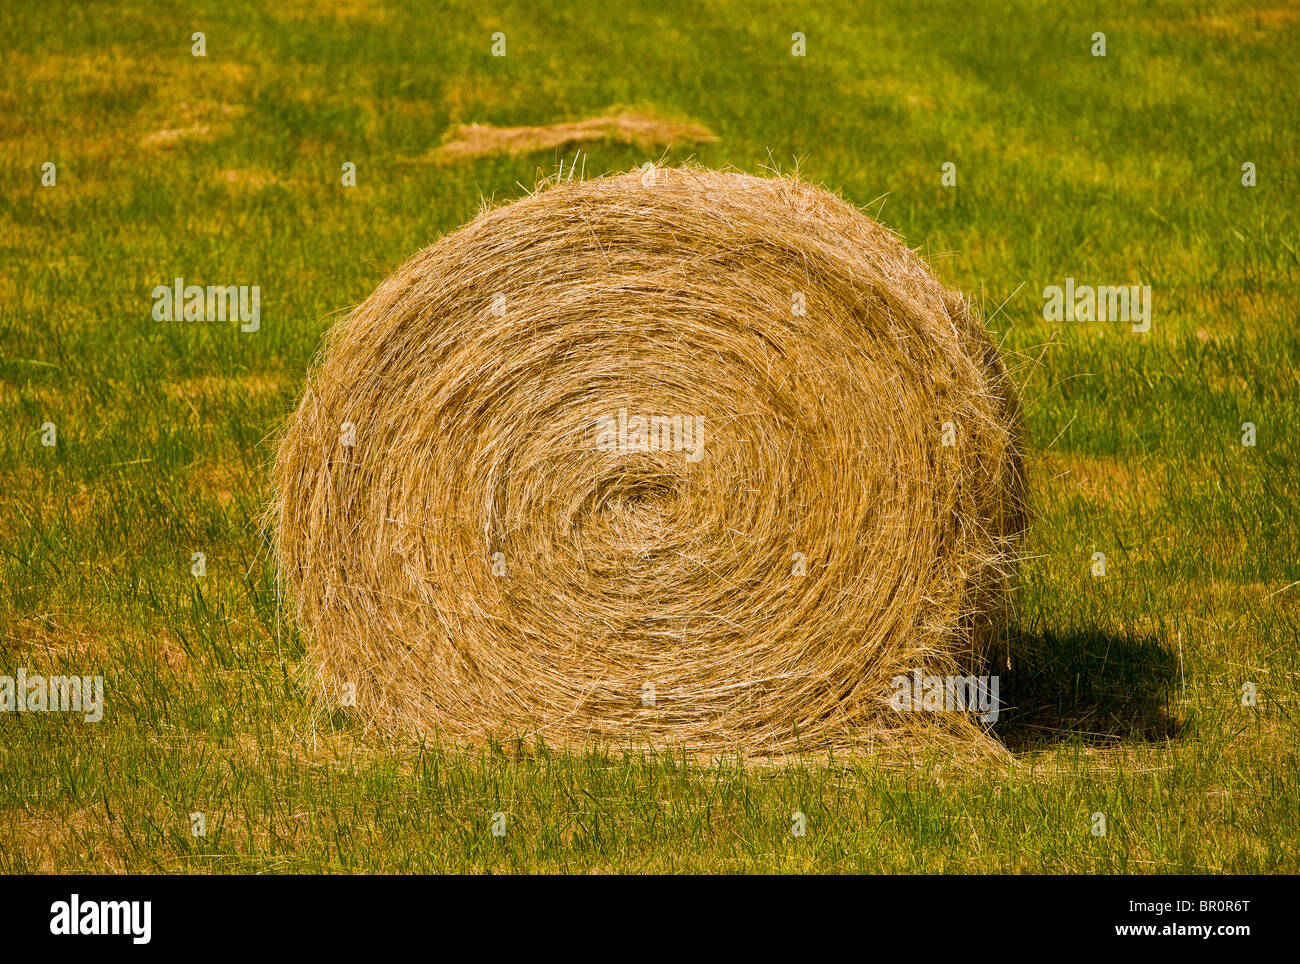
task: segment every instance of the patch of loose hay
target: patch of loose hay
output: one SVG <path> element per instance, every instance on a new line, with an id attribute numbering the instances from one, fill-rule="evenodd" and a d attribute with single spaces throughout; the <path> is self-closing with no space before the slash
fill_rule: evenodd
<path id="1" fill-rule="evenodd" d="M 181 128 L 171 128 L 159 130 L 145 136 L 141 141 L 141 146 L 146 148 L 165 147 L 171 146 L 182 140 L 202 140 L 209 139 L 214 127 L 204 124 L 196 124 Z"/>
<path id="2" fill-rule="evenodd" d="M 296 0 L 290 0 L 275 5 L 271 15 L 282 21 L 319 21 L 328 17 L 342 21 L 361 21 L 373 24 L 387 23 L 391 21 L 391 12 L 376 0 Z"/>
<path id="3" fill-rule="evenodd" d="M 224 184 L 233 189 L 244 188 L 260 189 L 275 184 L 279 183 L 279 179 L 274 175 L 264 171 L 253 169 L 229 169 L 221 172 L 221 179 Z"/>
<path id="4" fill-rule="evenodd" d="M 1166 489 L 1165 470 L 1163 465 L 1155 463 L 1139 466 L 1131 460 L 1107 456 L 1095 456 L 1079 453 L 1065 453 L 1046 460 L 1045 468 L 1050 477 L 1060 482 L 1059 491 L 1061 495 L 1069 494 L 1111 506 L 1131 505 L 1147 508 L 1157 505 Z"/>
<path id="5" fill-rule="evenodd" d="M 201 399 L 223 401 L 239 396 L 245 397 L 251 395 L 257 396 L 278 392 L 284 385 L 277 373 L 246 373 L 237 377 L 209 375 L 196 376 L 163 383 L 161 389 L 168 397 L 194 400 Z"/>
<path id="6" fill-rule="evenodd" d="M 1194 31 L 1210 33 L 1237 33 L 1279 29 L 1286 27 L 1300 19 L 1300 10 L 1293 7 L 1282 7 L 1265 9 L 1241 11 L 1229 14 L 1192 16 L 1184 19 L 1172 20 L 1139 21 L 1142 25 L 1165 31 Z"/>
<path id="7" fill-rule="evenodd" d="M 612 115 L 546 126 L 499 128 L 484 124 L 459 125 L 452 129 L 446 142 L 432 152 L 433 159 L 442 161 L 465 160 L 501 154 L 517 155 L 595 141 L 611 141 L 634 146 L 643 150 L 683 143 L 709 143 L 718 141 L 717 135 L 703 125 L 630 112 L 622 112 Z"/>
<path id="8" fill-rule="evenodd" d="M 0 814 L 0 828 L 4 833 L 9 862 L 19 856 L 37 872 L 54 874 L 66 871 L 70 861 L 69 855 L 74 853 L 81 866 L 107 873 L 123 873 L 126 869 L 120 855 L 127 850 L 126 835 L 119 825 L 99 815 L 98 811 L 88 808 L 67 814 L 50 810 L 34 811 L 7 811 Z"/>
<path id="9" fill-rule="evenodd" d="M 1024 523 L 1017 401 L 1002 361 L 971 307 L 886 229 L 837 197 L 800 181 L 687 168 L 558 183 L 481 216 L 413 257 L 333 331 L 277 452 L 271 514 L 282 581 L 309 646 L 307 670 L 330 706 L 354 689 L 356 713 L 385 731 L 442 735 L 468 744 L 525 734 L 568 746 L 603 740 L 773 755 L 849 746 L 894 755 L 932 749 L 996 757 L 1006 752 L 963 713 L 897 713 L 889 705 L 895 675 L 976 673 L 1005 607 Z M 595 420 L 623 409 L 646 415 L 701 415 L 709 429 L 699 462 L 672 451 L 600 451 Z M 944 445 L 944 422 L 955 423 L 957 445 Z M 807 559 L 806 576 L 792 566 L 796 551 Z M 493 554 L 502 553 L 506 574 L 493 573 Z M 354 445 L 339 429 L 355 425 Z"/>
<path id="10" fill-rule="evenodd" d="M 161 129 L 146 135 L 140 141 L 142 147 L 149 149 L 167 149 L 183 142 L 207 142 L 232 133 L 230 120 L 241 115 L 244 111 L 242 105 L 205 102 L 193 105 L 185 103 L 178 105 L 176 111 L 178 120 L 189 121 L 180 126 Z"/>
<path id="11" fill-rule="evenodd" d="M 13 658 L 32 661 L 31 672 L 63 672 L 60 663 L 88 662 L 95 665 L 102 664 L 108 656 L 103 642 L 108 629 L 82 622 L 73 615 L 65 613 L 49 613 L 37 617 L 11 616 L 7 618 L 2 637 Z M 13 672 L 12 666 L 5 672 Z"/>

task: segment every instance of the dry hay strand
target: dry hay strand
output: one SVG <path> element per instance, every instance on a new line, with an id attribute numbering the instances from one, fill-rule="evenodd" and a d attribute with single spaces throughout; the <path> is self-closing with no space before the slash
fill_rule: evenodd
<path id="1" fill-rule="evenodd" d="M 277 561 L 309 647 L 308 672 L 331 705 L 353 691 L 358 714 L 386 730 L 477 743 L 528 735 L 566 746 L 598 741 L 763 755 L 865 746 L 911 754 L 922 748 L 1005 754 L 968 713 L 899 712 L 889 705 L 895 676 L 977 673 L 1006 608 L 1024 521 L 1017 402 L 1000 356 L 970 308 L 885 228 L 837 197 L 802 181 L 695 169 L 664 170 L 558 183 L 480 216 L 411 258 L 332 331 L 279 448 L 274 474 Z M 632 419 L 655 416 L 659 442 Z"/>
<path id="2" fill-rule="evenodd" d="M 499 128 L 483 124 L 459 125 L 452 129 L 446 142 L 432 152 L 434 160 L 463 160 L 499 154 L 515 156 L 525 153 L 566 147 L 581 143 L 606 140 L 633 146 L 641 150 L 684 143 L 710 143 L 718 140 L 715 134 L 703 125 L 625 111 L 611 115 L 546 126 Z"/>

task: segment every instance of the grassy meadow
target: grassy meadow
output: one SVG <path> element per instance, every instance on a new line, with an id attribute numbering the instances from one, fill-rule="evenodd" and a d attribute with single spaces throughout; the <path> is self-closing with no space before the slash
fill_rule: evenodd
<path id="1" fill-rule="evenodd" d="M 1082 4 L 1027 0 L 982 5 L 834 0 L 800 7 L 734 0 L 642 4 L 203 0 L 197 4 L 12 0 L 0 19 L 0 674 L 103 674 L 106 712 L 96 725 L 72 714 L 0 713 L 0 872 L 968 872 L 1223 873 L 1300 871 L 1300 707 L 1300 335 L 1298 9 L 1283 0 Z M 577 754 L 530 744 L 470 749 L 396 742 L 318 708 L 297 674 L 305 643 L 278 614 L 275 573 L 260 526 L 275 432 L 294 406 L 324 331 L 410 255 L 492 202 L 515 198 L 564 164 L 600 174 L 658 160 L 801 172 L 886 222 L 981 307 L 1023 386 L 1034 515 L 996 729 L 1016 764 L 970 766 L 923 756 L 904 769 L 861 757 L 752 764 L 606 749 Z M 649 149 L 609 142 L 444 163 L 430 155 L 455 124 L 546 125 L 594 116 L 618 106 L 706 125 L 716 142 Z M 156 323 L 150 291 L 179 276 L 188 283 L 261 285 L 261 325 Z M 1045 322 L 1042 290 L 1070 276 L 1082 284 L 1150 284 L 1151 330 L 1114 322 Z M 807 815 L 806 836 L 792 834 L 792 811 Z M 492 56 L 493 33 L 506 34 L 506 56 Z M 193 552 L 205 553 L 206 575 L 191 575 Z M 806 56 L 791 55 L 794 32 L 806 35 Z"/>

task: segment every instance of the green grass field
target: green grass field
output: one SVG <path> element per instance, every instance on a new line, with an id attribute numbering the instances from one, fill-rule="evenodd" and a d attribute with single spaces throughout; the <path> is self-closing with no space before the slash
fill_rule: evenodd
<path id="1" fill-rule="evenodd" d="M 1279 0 L 1250 3 L 826 3 L 788 9 L 767 2 L 542 5 L 390 2 L 285 3 L 87 4 L 14 0 L 0 18 L 0 674 L 104 674 L 106 709 L 100 724 L 67 714 L 0 713 L 0 872 L 785 871 L 1226 873 L 1300 871 L 1296 701 L 1300 691 L 1300 428 L 1300 270 L 1297 235 L 1300 10 Z M 1034 516 L 996 733 L 1018 758 L 1010 769 L 923 758 L 901 770 L 864 757 L 754 766 L 609 750 L 578 755 L 525 744 L 474 751 L 388 742 L 342 716 L 322 716 L 296 674 L 304 643 L 278 616 L 274 571 L 259 527 L 274 433 L 294 405 L 324 330 L 412 253 L 475 214 L 482 199 L 507 200 L 575 161 L 593 175 L 660 157 L 612 143 L 438 165 L 427 158 L 453 124 L 540 125 L 592 116 L 620 104 L 708 125 L 720 140 L 666 156 L 755 172 L 776 166 L 837 190 L 921 248 L 945 282 L 971 294 L 1012 357 L 1025 393 Z M 261 285 L 261 330 L 154 322 L 150 291 L 180 275 L 190 283 Z M 1042 289 L 1071 277 L 1088 284 L 1151 284 L 1153 325 L 1044 321 Z M 490 56 L 493 32 L 507 34 L 507 56 Z M 191 553 L 206 553 L 206 576 L 191 576 Z M 191 56 L 193 32 L 206 33 L 207 56 Z M 807 35 L 806 57 L 790 55 L 794 31 Z M 794 810 L 807 814 L 807 836 L 792 835 Z M 344 162 L 356 164 L 356 187 L 340 185 Z M 504 838 L 489 832 L 494 812 L 507 814 Z M 1106 57 L 1091 55 L 1093 33 L 1106 33 Z M 1094 552 L 1106 554 L 1106 577 L 1091 575 Z M 939 183 L 944 163 L 955 164 L 956 187 Z"/>

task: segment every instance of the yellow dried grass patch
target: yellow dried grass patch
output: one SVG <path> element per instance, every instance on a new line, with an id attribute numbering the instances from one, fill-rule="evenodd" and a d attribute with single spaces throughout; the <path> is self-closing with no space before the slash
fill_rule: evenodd
<path id="1" fill-rule="evenodd" d="M 432 153 L 434 160 L 464 160 L 501 154 L 515 156 L 525 153 L 560 148 L 596 141 L 610 141 L 634 146 L 643 150 L 683 143 L 708 143 L 718 141 L 717 135 L 703 125 L 628 112 L 613 115 L 545 126 L 500 128 L 484 124 L 459 125 L 452 130 L 447 141 Z"/>

